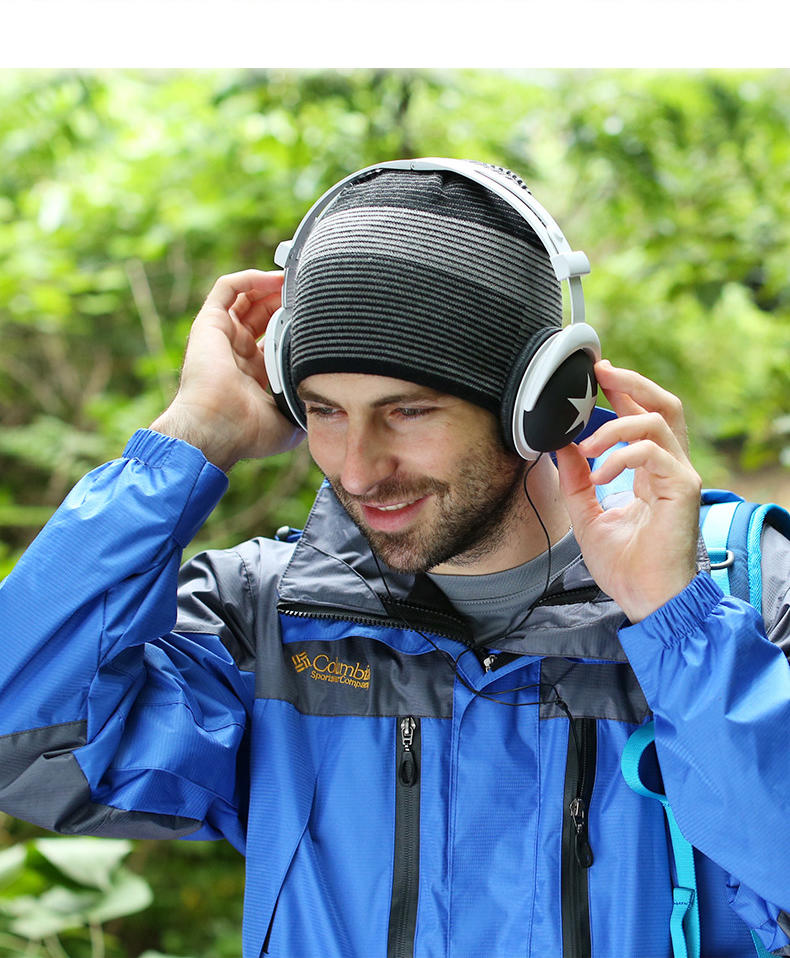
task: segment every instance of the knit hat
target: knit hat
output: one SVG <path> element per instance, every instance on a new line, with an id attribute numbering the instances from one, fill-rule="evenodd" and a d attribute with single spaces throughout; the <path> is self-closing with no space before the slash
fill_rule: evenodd
<path id="1" fill-rule="evenodd" d="M 540 329 L 562 326 L 562 295 L 546 250 L 530 226 L 509 204 L 482 186 L 451 172 L 382 170 L 350 184 L 335 199 L 315 225 L 302 251 L 296 276 L 290 359 L 294 386 L 313 373 L 352 372 L 392 376 L 458 396 L 497 413 L 511 367 L 527 341 Z"/>

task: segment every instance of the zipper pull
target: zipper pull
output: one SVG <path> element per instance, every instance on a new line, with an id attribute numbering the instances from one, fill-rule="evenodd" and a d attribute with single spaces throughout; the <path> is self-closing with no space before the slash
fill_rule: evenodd
<path id="1" fill-rule="evenodd" d="M 589 868 L 593 863 L 593 855 L 588 837 L 586 804 L 581 797 L 576 797 L 570 802 L 569 809 L 576 833 L 574 850 L 577 861 L 582 868 Z"/>
<path id="2" fill-rule="evenodd" d="M 486 673 L 489 673 L 493 668 L 498 658 L 498 654 L 490 653 L 482 660 L 482 664 Z"/>
<path id="3" fill-rule="evenodd" d="M 414 717 L 409 716 L 401 719 L 400 724 L 400 729 L 402 752 L 398 773 L 400 782 L 405 786 L 410 787 L 417 782 L 417 765 L 415 756 L 412 748 L 414 732 L 416 725 Z"/>

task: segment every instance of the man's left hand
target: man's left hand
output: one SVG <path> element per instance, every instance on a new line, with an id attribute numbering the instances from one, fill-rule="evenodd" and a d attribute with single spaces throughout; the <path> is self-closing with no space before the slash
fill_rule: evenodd
<path id="1" fill-rule="evenodd" d="M 582 443 L 565 447 L 557 452 L 561 488 L 586 565 L 601 589 L 618 603 L 632 623 L 638 622 L 683 590 L 695 576 L 701 479 L 689 461 L 685 420 L 681 403 L 675 396 L 634 371 L 615 367 L 605 360 L 595 365 L 597 380 L 618 418 L 604 424 Z M 596 496 L 595 486 L 610 482 L 626 468 L 634 469 L 633 500 L 624 506 L 603 510 Z M 586 460 L 598 457 L 621 441 L 629 445 L 614 450 L 593 474 Z"/>

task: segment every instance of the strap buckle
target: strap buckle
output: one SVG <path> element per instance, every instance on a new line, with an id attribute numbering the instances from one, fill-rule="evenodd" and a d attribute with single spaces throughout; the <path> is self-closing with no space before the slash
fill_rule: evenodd
<path id="1" fill-rule="evenodd" d="M 709 552 L 709 558 L 711 558 L 711 571 L 722 570 L 731 567 L 734 563 L 735 559 L 733 551 L 729 549 L 714 549 Z M 724 558 L 719 561 L 713 561 L 713 555 L 717 556 L 723 554 Z"/>

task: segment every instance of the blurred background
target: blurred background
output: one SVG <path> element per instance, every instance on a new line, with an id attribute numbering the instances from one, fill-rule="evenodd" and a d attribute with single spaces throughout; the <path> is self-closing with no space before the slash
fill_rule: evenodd
<path id="1" fill-rule="evenodd" d="M 788 71 L 572 70 L 93 71 L 60 72 L 0 71 L 0 577 L 6 574 L 74 482 L 91 467 L 119 455 L 132 431 L 151 422 L 172 398 L 189 325 L 217 275 L 246 267 L 273 268 L 272 253 L 320 193 L 349 172 L 383 159 L 428 155 L 467 157 L 504 165 L 519 172 L 594 268 L 584 287 L 588 313 L 612 362 L 637 368 L 684 400 L 694 461 L 705 483 L 790 507 L 790 79 Z M 0 954 L 76 958 L 239 957 L 243 867 L 238 854 L 223 844 L 78 842 L 67 856 L 34 828 L 0 815 Z M 286 524 L 301 527 L 320 478 L 302 447 L 293 454 L 235 467 L 229 491 L 189 550 L 227 546 Z"/>

